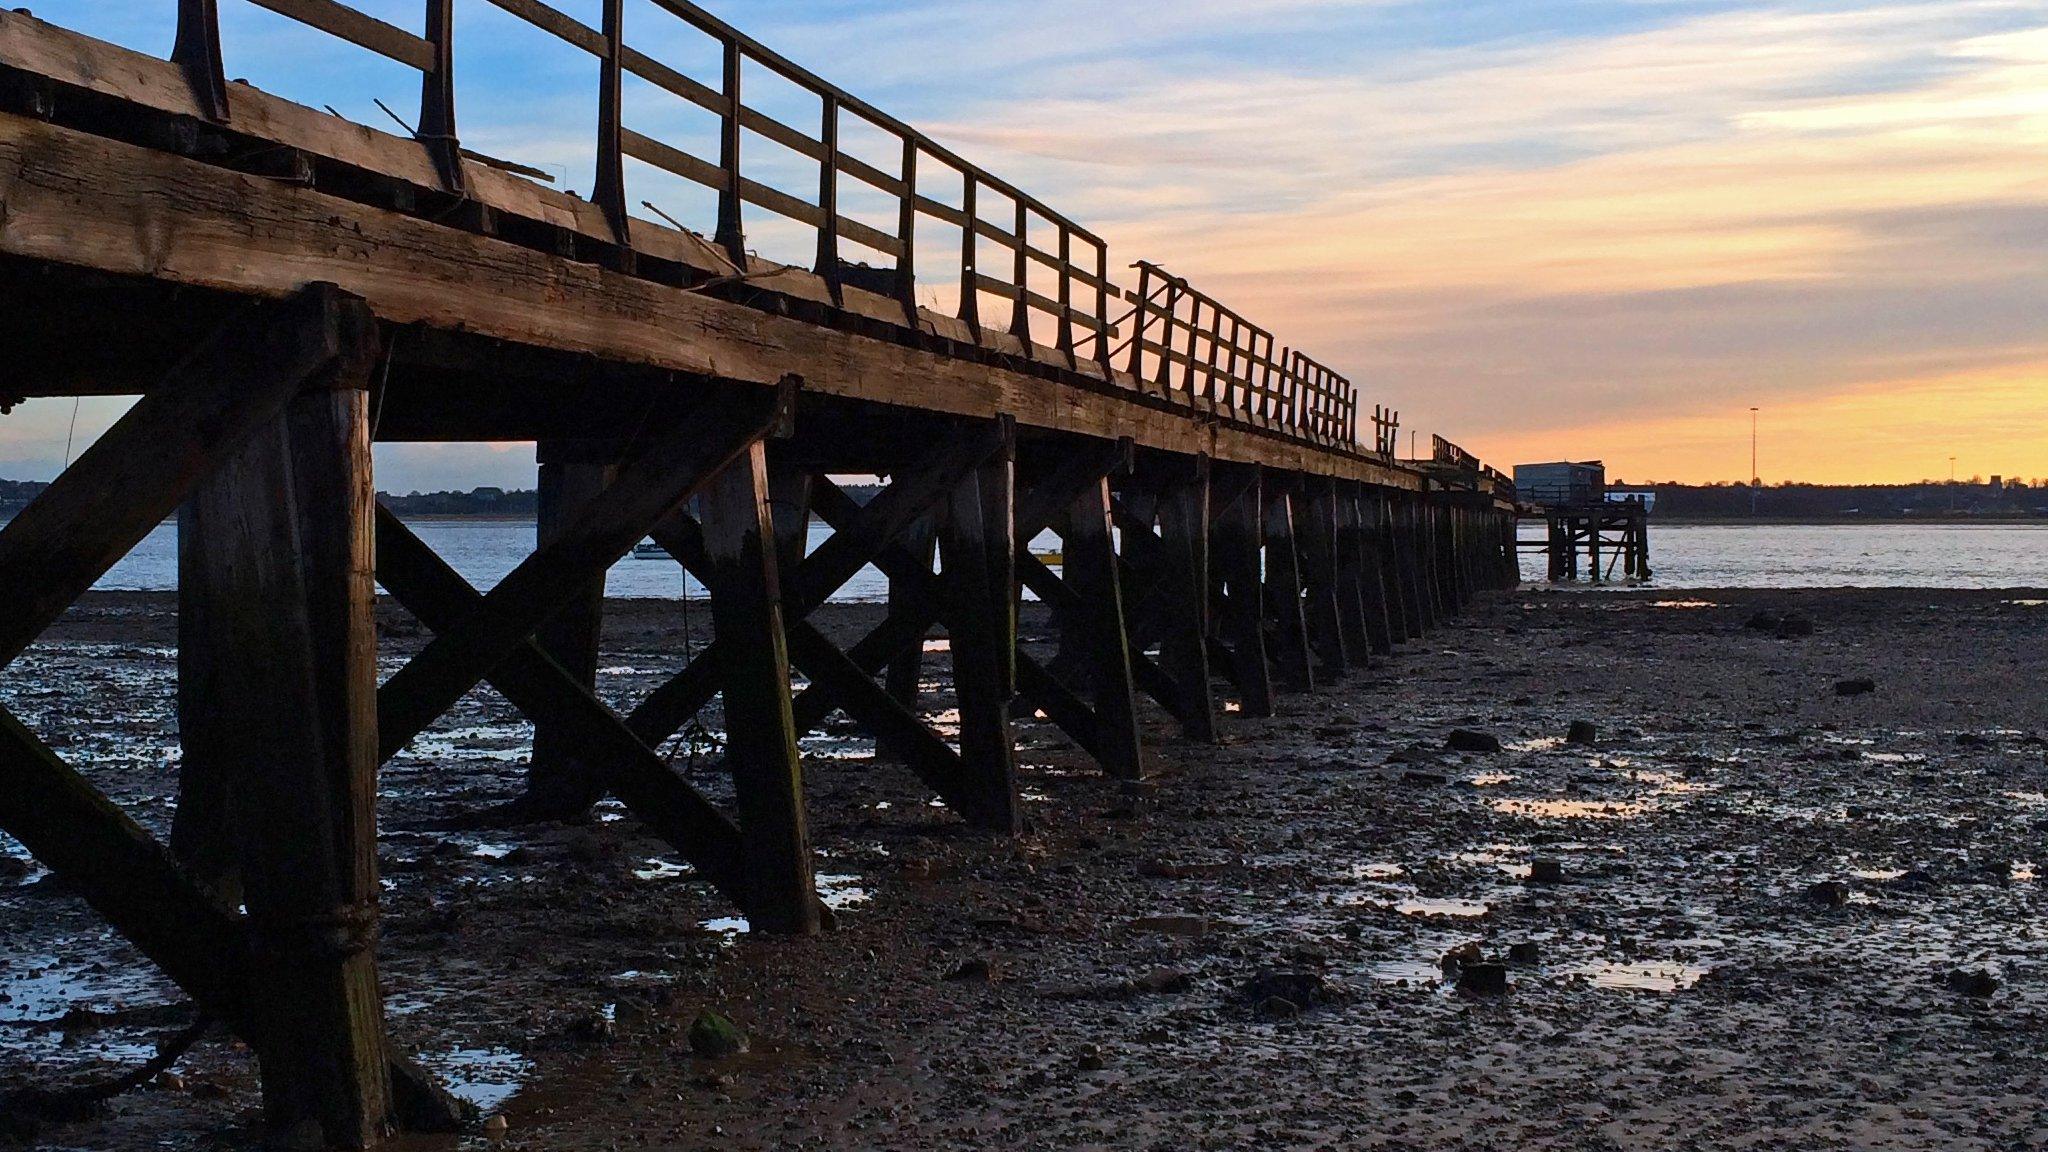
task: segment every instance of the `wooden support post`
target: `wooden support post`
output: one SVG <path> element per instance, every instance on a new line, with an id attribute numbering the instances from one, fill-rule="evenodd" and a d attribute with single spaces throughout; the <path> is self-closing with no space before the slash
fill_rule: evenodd
<path id="1" fill-rule="evenodd" d="M 1219 738 L 1208 648 L 1209 618 L 1210 460 L 1199 456 L 1191 474 L 1158 477 L 1157 510 L 1164 562 L 1160 588 L 1170 604 L 1158 662 L 1179 693 L 1179 712 L 1186 735 L 1193 739 L 1213 743 Z"/>
<path id="2" fill-rule="evenodd" d="M 1366 605 L 1374 602 L 1373 593 L 1379 583 L 1375 551 L 1368 536 L 1367 510 L 1358 486 L 1351 481 L 1333 481 L 1333 514 L 1336 526 L 1337 598 L 1338 619 L 1347 648 L 1362 664 L 1367 654 L 1385 655 L 1391 650 L 1385 648 L 1383 630 L 1377 634 L 1370 624 Z"/>
<path id="3" fill-rule="evenodd" d="M 1137 721 L 1132 661 L 1111 521 L 1112 509 L 1109 481 L 1106 476 L 1091 484 L 1069 505 L 1064 543 L 1063 579 L 1083 599 L 1082 637 L 1088 645 L 1090 693 L 1100 736 L 1097 757 L 1106 773 L 1122 779 L 1141 779 L 1144 773 L 1142 736 Z"/>
<path id="4" fill-rule="evenodd" d="M 538 471 L 537 547 L 545 548 L 557 542 L 574 519 L 616 479 L 615 450 L 602 445 L 563 441 L 542 441 L 537 445 Z M 582 814 L 604 797 L 605 785 L 599 773 L 577 753 L 577 741 L 554 725 L 536 721 L 525 794 L 512 806 L 520 818 L 543 820 L 569 819 Z M 535 636 L 543 651 L 588 689 L 594 689 L 600 657 L 606 573 L 599 572 L 578 583 L 563 608 L 538 629 Z"/>
<path id="5" fill-rule="evenodd" d="M 716 638 L 728 653 L 722 687 L 727 745 L 726 761 L 734 780 L 750 899 L 746 902 L 756 926 L 777 934 L 815 934 L 820 926 L 802 793 L 800 756 L 791 713 L 789 665 L 778 583 L 778 518 L 771 502 L 765 446 L 757 442 L 715 478 L 702 497 L 703 544 L 707 568 L 699 574 L 710 591 Z M 808 512 L 791 516 L 801 525 Z"/>
<path id="6" fill-rule="evenodd" d="M 1264 589 L 1267 610 L 1272 622 L 1272 652 L 1278 684 L 1287 691 L 1306 692 L 1315 689 L 1315 677 L 1308 637 L 1308 629 L 1301 571 L 1301 554 L 1295 526 L 1295 502 L 1292 487 L 1268 473 L 1263 495 L 1265 542 Z"/>
<path id="7" fill-rule="evenodd" d="M 1394 645 L 1407 638 L 1403 627 L 1406 618 L 1396 589 L 1391 579 L 1393 553 L 1388 537 L 1381 529 L 1387 506 L 1387 498 L 1361 485 L 1358 490 L 1357 514 L 1360 531 L 1358 537 L 1363 554 L 1361 564 L 1363 574 L 1361 594 L 1366 627 L 1376 654 L 1391 655 Z"/>
<path id="8" fill-rule="evenodd" d="M 1392 505 L 1392 568 L 1401 601 L 1410 639 L 1421 639 L 1435 626 L 1423 585 L 1421 570 L 1421 544 L 1417 511 L 1418 497 L 1404 496 L 1395 498 Z"/>
<path id="9" fill-rule="evenodd" d="M 890 696 L 914 714 L 917 710 L 925 661 L 925 633 L 921 633 L 916 642 L 907 646 L 887 664 L 883 682 Z M 921 576 L 929 576 L 934 568 L 938 524 L 936 516 L 926 515 L 913 522 L 903 533 L 902 545 L 918 564 Z M 922 599 L 896 574 L 889 577 L 888 614 L 893 617 L 914 611 L 914 601 Z M 878 737 L 876 754 L 893 759 L 901 758 L 896 750 Z"/>
<path id="10" fill-rule="evenodd" d="M 201 582 L 208 609 L 186 639 L 198 646 L 180 665 L 205 669 L 225 760 L 252 950 L 252 990 L 267 1128 L 275 1139 L 357 1149 L 379 1142 L 391 1125 L 390 1081 L 374 955 L 378 888 L 374 820 L 377 764 L 372 508 L 366 360 L 346 365 L 337 387 L 305 393 L 202 486 L 189 507 L 191 562 L 180 575 Z"/>
<path id="11" fill-rule="evenodd" d="M 1226 468 L 1218 465 L 1219 474 L 1228 475 L 1227 498 L 1212 510 L 1217 570 L 1211 586 L 1220 585 L 1218 630 L 1226 646 L 1229 667 L 1239 691 L 1243 714 L 1256 718 L 1274 715 L 1273 685 L 1263 629 L 1262 514 L 1262 484 L 1257 465 Z"/>
<path id="12" fill-rule="evenodd" d="M 195 531 L 191 501 L 178 509 L 178 732 L 182 753 L 178 766 L 178 794 L 169 843 L 172 852 L 191 877 L 213 890 L 228 907 L 242 903 L 230 806 L 232 739 L 217 703 L 223 689 L 211 681 L 216 659 L 201 659 L 211 613 L 235 610 L 233 605 L 216 604 L 215 590 L 198 569 L 201 553 Z"/>
<path id="13" fill-rule="evenodd" d="M 1340 608 L 1340 571 L 1338 524 L 1334 482 L 1328 477 L 1306 476 L 1303 501 L 1297 526 L 1301 547 L 1302 578 L 1306 597 L 1306 626 L 1314 652 L 1326 677 L 1337 678 L 1346 675 L 1353 664 L 1353 650 L 1346 640 Z M 1356 649 L 1356 661 L 1362 666 L 1368 662 L 1366 650 Z"/>
<path id="14" fill-rule="evenodd" d="M 960 712 L 960 756 L 975 803 L 962 815 L 996 831 L 1020 833 L 1024 825 L 1017 781 L 1009 708 L 1014 691 L 1017 618 L 1014 554 L 1015 550 L 1014 429 L 1006 420 L 1003 446 L 954 485 L 941 530 L 941 581 L 952 612 L 947 621 L 955 690 Z"/>

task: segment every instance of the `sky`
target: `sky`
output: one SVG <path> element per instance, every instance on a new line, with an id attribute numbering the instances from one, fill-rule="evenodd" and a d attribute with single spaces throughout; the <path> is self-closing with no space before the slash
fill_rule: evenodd
<path id="1" fill-rule="evenodd" d="M 1765 481 L 1889 482 L 1976 475 L 2048 476 L 2048 5 L 2038 0 L 1787 0 L 709 0 L 704 7 L 1086 224 L 1109 241 L 1114 265 L 1158 261 L 1348 377 L 1424 437 L 1438 431 L 1492 463 L 1598 457 L 1627 480 L 1738 481 L 1749 477 L 1753 406 Z M 595 63 L 480 0 L 457 0 L 458 116 L 465 145 L 555 172 L 561 187 L 589 190 Z M 222 2 L 228 74 L 365 122 L 389 125 L 375 98 L 409 119 L 417 105 L 417 76 L 239 0 Z M 380 446 L 382 489 L 531 485 L 530 446 Z M 171 43 L 171 0 L 41 0 L 36 15 L 159 55 Z M 73 405 L 44 400 L 0 421 L 0 477 L 41 478 L 61 465 Z M 647 0 L 627 0 L 628 40 L 701 78 L 715 75 L 710 45 Z M 709 120 L 654 89 L 628 87 L 628 125 L 708 154 Z M 636 167 L 628 193 L 709 232 L 709 199 Z M 356 0 L 355 6 L 417 32 L 419 0 Z M 750 78 L 751 103 L 800 123 L 800 100 Z M 118 401 L 85 402 L 72 451 L 118 415 Z M 765 226 L 749 233 L 766 255 L 797 253 L 806 241 Z M 799 191 L 803 172 L 763 153 L 758 176 Z M 555 7 L 595 25 L 599 0 L 557 0 Z"/>

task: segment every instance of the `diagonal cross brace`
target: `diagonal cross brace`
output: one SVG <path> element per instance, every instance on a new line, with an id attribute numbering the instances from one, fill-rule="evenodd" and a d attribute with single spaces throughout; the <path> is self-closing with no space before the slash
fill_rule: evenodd
<path id="1" fill-rule="evenodd" d="M 966 819 L 980 824 L 994 818 L 973 788 L 960 756 L 911 712 L 868 677 L 867 673 L 809 622 L 791 616 L 784 619 L 791 664 L 813 682 L 802 698 L 822 691 L 877 736 L 897 747 L 928 786 Z M 701 582 L 709 567 L 698 523 L 680 511 L 654 530 L 654 538 Z M 814 726 L 798 718 L 798 731 Z"/>
<path id="2" fill-rule="evenodd" d="M 773 392 L 763 390 L 704 405 L 623 467 L 615 481 L 576 515 L 552 543 L 537 550 L 505 577 L 463 620 L 441 633 L 379 689 L 380 755 L 387 761 L 455 703 L 524 642 L 594 574 L 608 570 L 660 521 L 678 508 L 749 447 L 784 423 L 793 404 L 796 381 L 792 376 Z"/>
<path id="3" fill-rule="evenodd" d="M 897 480 L 869 503 L 833 524 L 835 534 L 808 557 L 783 581 L 785 626 L 795 638 L 795 624 L 805 619 L 950 491 L 952 486 L 1002 446 L 998 435 L 986 431 L 949 446 L 929 468 Z M 671 736 L 718 693 L 723 653 L 715 638 L 686 669 L 653 691 L 627 718 L 628 725 L 648 744 L 657 744 Z M 659 524 L 648 533 L 687 566 L 690 562 L 682 553 L 702 548 L 690 542 L 695 536 L 695 521 Z M 798 731 L 808 730 L 799 720 Z"/>
<path id="4" fill-rule="evenodd" d="M 654 832 L 677 849 L 701 875 L 744 910 L 752 910 L 744 873 L 741 833 L 737 825 L 681 777 L 616 714 L 529 638 L 491 670 L 486 679 L 527 717 L 572 735 L 592 762 L 603 766 L 607 787 Z M 381 503 L 377 510 L 377 571 L 380 584 L 435 632 L 455 626 L 478 609 L 485 599 Z"/>
<path id="5" fill-rule="evenodd" d="M 251 992 L 254 969 L 246 921 L 221 905 L 181 869 L 169 851 L 82 777 L 4 708 L 0 708 L 0 826 L 77 892 L 119 932 L 202 1007 L 259 1050 L 263 1047 Z M 399 1123 L 415 1131 L 452 1131 L 474 1116 L 474 1109 L 452 1100 L 413 1062 L 394 1052 L 387 1057 Z"/>
<path id="6" fill-rule="evenodd" d="M 362 301 L 328 284 L 314 284 L 286 301 L 254 305 L 229 320 L 142 398 L 0 532 L 0 586 L 11 600 L 0 619 L 0 667 L 10 663 L 117 561 L 174 512 L 195 487 L 259 429 L 275 421 L 291 398 L 340 362 L 368 354 L 376 338 L 375 321 Z"/>

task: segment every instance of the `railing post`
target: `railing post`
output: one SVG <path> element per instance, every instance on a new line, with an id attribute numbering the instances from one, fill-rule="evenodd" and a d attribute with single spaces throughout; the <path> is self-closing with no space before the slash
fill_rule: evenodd
<path id="1" fill-rule="evenodd" d="M 1145 335 L 1149 327 L 1152 269 L 1149 265 L 1141 265 L 1137 298 L 1133 314 L 1134 330 L 1130 343 L 1128 371 L 1141 388 L 1145 380 L 1142 368 Z"/>
<path id="2" fill-rule="evenodd" d="M 917 185 L 919 148 L 915 136 L 905 135 L 903 142 L 901 169 L 902 194 L 899 206 L 898 235 L 901 251 L 897 263 L 897 296 L 905 312 L 906 323 L 914 330 L 918 328 L 919 318 L 915 289 L 915 241 L 918 212 L 917 199 Z"/>
<path id="3" fill-rule="evenodd" d="M 1098 351 L 1098 356 L 1106 377 L 1113 375 L 1112 363 L 1113 351 L 1109 304 L 1109 272 L 1107 244 L 1097 238 L 1094 242 L 1097 254 L 1095 287 Z"/>
<path id="4" fill-rule="evenodd" d="M 597 167 L 593 188 L 592 199 L 604 215 L 620 248 L 630 248 L 631 240 L 625 189 L 623 161 L 622 92 L 624 39 L 623 30 L 623 0 L 605 0 L 603 11 L 603 32 L 607 50 L 602 61 L 599 95 L 599 131 L 596 154 Z"/>
<path id="5" fill-rule="evenodd" d="M 1013 269 L 1014 282 L 1017 292 L 1012 313 L 1011 331 L 1024 345 L 1028 356 L 1031 344 L 1030 305 L 1028 301 L 1028 290 L 1030 262 L 1028 248 L 1029 212 L 1025 200 L 1013 193 L 1015 204 L 1015 243 Z"/>
<path id="6" fill-rule="evenodd" d="M 432 69 L 422 74 L 422 100 L 416 136 L 433 157 L 447 192 L 460 196 L 466 192 L 461 151 L 456 129 L 453 66 L 453 0 L 426 0 L 425 37 L 433 52 Z"/>
<path id="7" fill-rule="evenodd" d="M 978 232 L 977 181 L 972 172 L 963 170 L 963 209 L 960 304 L 959 317 L 978 341 L 981 335 L 978 294 Z"/>
<path id="8" fill-rule="evenodd" d="M 723 41 L 723 93 L 726 105 L 721 125 L 720 163 L 723 185 L 719 191 L 718 219 L 715 240 L 723 248 L 743 273 L 747 271 L 744 231 L 741 165 L 742 51 L 737 39 L 728 38 Z"/>
<path id="9" fill-rule="evenodd" d="M 229 117 L 228 94 L 220 43 L 217 0 L 178 0 L 178 17 L 176 35 L 171 60 L 182 67 L 195 96 L 208 118 L 217 122 L 225 122 Z"/>
<path id="10" fill-rule="evenodd" d="M 1074 358 L 1074 347 L 1072 313 L 1072 238 L 1070 226 L 1062 221 L 1058 226 L 1058 275 L 1057 298 L 1060 312 L 1056 340 L 1058 349 L 1071 365 Z"/>
<path id="11" fill-rule="evenodd" d="M 838 98 L 829 92 L 821 96 L 822 112 L 819 140 L 824 154 L 820 159 L 820 175 L 818 205 L 823 217 L 818 229 L 816 270 L 836 293 L 840 280 L 839 231 L 839 215 L 837 207 L 840 108 Z"/>

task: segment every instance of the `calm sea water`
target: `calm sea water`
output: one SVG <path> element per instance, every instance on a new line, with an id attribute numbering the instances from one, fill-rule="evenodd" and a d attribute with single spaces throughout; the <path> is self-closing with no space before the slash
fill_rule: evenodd
<path id="1" fill-rule="evenodd" d="M 1724 587 L 1850 587 L 2048 588 L 2048 525 L 1852 525 L 1846 526 L 1652 526 L 1651 541 L 1655 586 L 1676 589 Z M 533 548 L 534 530 L 530 523 L 474 520 L 432 520 L 412 523 L 412 529 L 477 588 L 489 589 Z M 165 590 L 175 587 L 175 528 L 160 526 L 96 586 L 106 589 Z M 613 597 L 669 598 L 684 593 L 686 578 L 672 561 L 628 558 L 610 572 L 607 591 Z M 868 567 L 841 592 L 840 600 L 879 600 L 886 595 L 882 574 Z M 1522 559 L 1525 578 L 1540 582 L 1544 573 L 1541 556 L 1532 553 Z M 813 531 L 813 547 L 829 533 L 821 525 Z M 690 595 L 703 597 L 703 589 L 690 581 Z M 1053 543 L 1048 536 L 1040 542 L 1041 551 Z"/>
<path id="2" fill-rule="evenodd" d="M 2048 524 L 1957 525 L 1943 524 L 1723 526 L 1653 524 L 1649 532 L 1654 586 L 1675 589 L 1702 588 L 1837 587 L 2048 588 Z M 1546 576 L 1542 554 L 1529 552 L 1521 561 L 1525 580 L 1540 581 Z"/>

